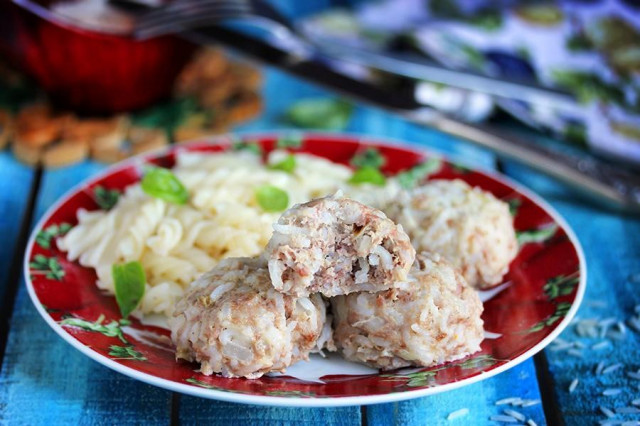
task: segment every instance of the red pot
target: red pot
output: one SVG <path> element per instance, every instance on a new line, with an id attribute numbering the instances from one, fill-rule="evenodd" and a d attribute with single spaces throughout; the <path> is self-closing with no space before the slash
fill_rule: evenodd
<path id="1" fill-rule="evenodd" d="M 9 57 L 10 61 L 35 78 L 55 102 L 82 112 L 93 113 L 111 113 L 145 107 L 169 95 L 175 78 L 194 52 L 195 46 L 177 37 L 167 36 L 138 42 L 128 34 L 115 34 L 101 33 L 75 27 L 54 14 L 46 7 L 50 0 L 0 0 L 0 51 Z"/>

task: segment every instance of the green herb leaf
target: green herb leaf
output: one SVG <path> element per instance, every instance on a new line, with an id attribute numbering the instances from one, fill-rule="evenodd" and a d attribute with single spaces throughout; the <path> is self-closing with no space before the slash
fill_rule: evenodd
<path id="1" fill-rule="evenodd" d="M 529 243 L 540 243 L 545 241 L 552 237 L 556 232 L 558 228 L 554 223 L 550 226 L 543 227 L 543 228 L 517 232 L 517 240 L 520 246 Z"/>
<path id="2" fill-rule="evenodd" d="M 283 211 L 288 207 L 289 199 L 287 192 L 277 187 L 270 185 L 264 185 L 256 188 L 255 192 L 256 200 L 263 210 L 267 212 L 279 212 Z"/>
<path id="3" fill-rule="evenodd" d="M 429 176 L 439 171 L 442 165 L 441 160 L 437 158 L 429 158 L 428 160 L 406 171 L 399 173 L 396 177 L 403 188 L 408 189 L 414 188 Z"/>
<path id="4" fill-rule="evenodd" d="M 120 195 L 120 192 L 117 190 L 109 190 L 101 186 L 95 186 L 94 189 L 94 198 L 96 202 L 101 209 L 108 210 L 112 208 L 117 202 Z"/>
<path id="5" fill-rule="evenodd" d="M 316 99 L 305 99 L 297 102 L 286 112 L 286 119 L 298 127 L 332 130 L 341 130 L 346 127 L 350 119 L 353 109 L 351 104 L 341 100 L 322 98 Z"/>
<path id="6" fill-rule="evenodd" d="M 579 282 L 579 277 L 574 274 L 568 275 L 560 275 L 552 278 L 547 281 L 543 288 L 544 291 L 550 300 L 552 300 L 560 296 L 565 296 L 572 293 L 574 289 Z"/>
<path id="7" fill-rule="evenodd" d="M 522 200 L 517 198 L 511 198 L 506 200 L 507 203 L 509 207 L 510 214 L 515 217 L 516 216 L 520 206 L 522 205 Z"/>
<path id="8" fill-rule="evenodd" d="M 198 100 L 194 97 L 184 97 L 161 103 L 132 115 L 132 123 L 136 126 L 158 128 L 162 128 L 168 131 L 172 131 L 184 122 L 191 116 L 197 113 L 198 109 Z"/>
<path id="9" fill-rule="evenodd" d="M 257 155 L 262 155 L 262 149 L 259 144 L 255 142 L 237 141 L 232 144 L 232 149 L 235 151 L 248 151 L 253 153 Z"/>
<path id="10" fill-rule="evenodd" d="M 495 358 L 491 355 L 480 355 L 454 364 L 463 369 L 469 369 L 480 368 L 493 365 L 497 362 Z"/>
<path id="11" fill-rule="evenodd" d="M 33 260 L 28 264 L 32 270 L 39 271 L 44 274 L 47 279 L 50 279 L 60 281 L 64 278 L 65 272 L 59 263 L 56 257 L 52 257 L 48 258 L 39 254 L 34 256 Z"/>
<path id="12" fill-rule="evenodd" d="M 371 167 L 379 169 L 385 164 L 386 160 L 380 153 L 376 148 L 367 148 L 365 151 L 358 153 L 351 159 L 350 163 L 355 167 L 360 168 L 367 167 Z"/>
<path id="13" fill-rule="evenodd" d="M 146 278 L 144 270 L 140 262 L 136 261 L 132 261 L 124 264 L 114 264 L 112 267 L 112 274 L 114 282 L 116 300 L 120 309 L 122 315 L 125 319 L 132 311 L 136 309 L 143 297 L 145 289 Z"/>
<path id="14" fill-rule="evenodd" d="M 130 346 L 123 346 L 111 345 L 110 348 L 109 355 L 117 359 L 122 359 L 142 361 L 146 361 L 148 359 L 143 356 L 140 352 L 136 351 L 133 346 L 129 345 Z"/>
<path id="15" fill-rule="evenodd" d="M 283 160 L 277 163 L 268 166 L 269 169 L 274 170 L 280 170 L 288 173 L 292 173 L 295 169 L 296 165 L 296 160 L 294 155 L 289 155 Z"/>
<path id="16" fill-rule="evenodd" d="M 385 176 L 376 168 L 369 166 L 365 166 L 355 171 L 354 173 L 348 181 L 348 183 L 353 184 L 371 183 L 371 184 L 379 186 L 384 186 L 386 182 Z"/>
<path id="17" fill-rule="evenodd" d="M 303 143 L 303 139 L 301 135 L 297 134 L 288 134 L 283 136 L 277 140 L 276 147 L 280 149 L 291 148 L 297 149 L 301 147 Z"/>
<path id="18" fill-rule="evenodd" d="M 185 380 L 187 382 L 193 385 L 195 385 L 206 389 L 210 389 L 231 393 L 245 393 L 242 391 L 232 390 L 230 389 L 217 386 L 206 383 L 193 377 Z"/>
<path id="19" fill-rule="evenodd" d="M 77 317 L 68 317 L 60 321 L 59 324 L 81 328 L 88 331 L 98 332 L 108 337 L 116 337 L 124 343 L 128 343 L 122 331 L 120 324 L 116 321 L 112 321 L 107 324 L 103 324 L 104 319 L 104 315 L 101 315 L 94 323 Z"/>
<path id="20" fill-rule="evenodd" d="M 141 183 L 143 191 L 149 195 L 176 204 L 185 204 L 188 200 L 189 194 L 184 186 L 170 170 L 158 167 L 152 167 L 144 176 Z"/>
<path id="21" fill-rule="evenodd" d="M 62 223 L 58 225 L 52 225 L 42 230 L 37 234 L 36 239 L 36 243 L 42 247 L 42 248 L 49 249 L 51 245 L 51 240 L 56 237 L 63 235 L 73 227 L 67 223 Z"/>

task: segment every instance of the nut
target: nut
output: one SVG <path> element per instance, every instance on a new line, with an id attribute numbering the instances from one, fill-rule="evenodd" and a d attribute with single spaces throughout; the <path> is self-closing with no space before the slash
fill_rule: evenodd
<path id="1" fill-rule="evenodd" d="M 42 157 L 43 165 L 47 167 L 61 167 L 77 163 L 87 158 L 89 151 L 89 145 L 87 141 L 79 140 L 63 140 L 46 148 Z"/>

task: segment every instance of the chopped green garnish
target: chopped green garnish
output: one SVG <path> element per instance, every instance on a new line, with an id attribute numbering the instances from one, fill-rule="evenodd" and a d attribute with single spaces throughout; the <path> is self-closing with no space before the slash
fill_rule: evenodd
<path id="1" fill-rule="evenodd" d="M 108 348 L 110 349 L 109 354 L 111 356 L 115 359 L 130 360 L 145 361 L 148 359 L 145 357 L 131 345 L 125 346 L 112 345 Z"/>
<path id="2" fill-rule="evenodd" d="M 255 142 L 251 142 L 239 141 L 232 144 L 232 149 L 235 151 L 248 151 L 253 153 L 257 155 L 262 155 L 262 149 L 260 145 Z"/>
<path id="3" fill-rule="evenodd" d="M 46 278 L 49 279 L 60 281 L 64 278 L 65 272 L 56 257 L 47 257 L 38 253 L 29 264 L 31 269 L 45 275 Z"/>
<path id="4" fill-rule="evenodd" d="M 48 249 L 51 247 L 51 240 L 56 237 L 63 235 L 73 227 L 67 223 L 62 223 L 58 225 L 52 225 L 42 230 L 37 234 L 36 239 L 36 243 L 43 248 Z"/>
<path id="5" fill-rule="evenodd" d="M 288 173 L 292 173 L 296 166 L 296 160 L 294 155 L 288 155 L 285 159 L 279 162 L 274 164 L 268 165 L 268 168 L 272 170 L 280 170 Z"/>
<path id="6" fill-rule="evenodd" d="M 276 143 L 276 147 L 280 149 L 291 148 L 300 148 L 303 143 L 303 139 L 301 135 L 297 134 L 288 134 L 279 138 Z"/>
<path id="7" fill-rule="evenodd" d="M 255 189 L 256 200 L 263 210 L 267 212 L 279 212 L 283 211 L 288 207 L 289 199 L 287 192 L 279 188 L 272 185 L 263 185 Z"/>
<path id="8" fill-rule="evenodd" d="M 384 186 L 386 182 L 385 176 L 376 168 L 369 166 L 365 166 L 355 171 L 354 173 L 348 181 L 348 183 L 355 184 L 369 183 L 375 185 L 380 186 Z"/>
<path id="9" fill-rule="evenodd" d="M 341 130 L 346 127 L 350 119 L 353 109 L 351 104 L 341 100 L 330 99 L 326 98 L 321 98 L 317 99 L 305 99 L 297 102 L 286 112 L 286 117 L 290 122 L 299 127 L 332 130 Z"/>
<path id="10" fill-rule="evenodd" d="M 179 126 L 198 111 L 198 100 L 194 97 L 187 97 L 170 100 L 166 102 L 162 102 L 150 108 L 145 109 L 132 115 L 132 121 L 135 126 L 154 128 L 161 128 L 167 130 L 172 131 Z"/>
<path id="11" fill-rule="evenodd" d="M 112 274 L 114 282 L 115 294 L 116 300 L 122 315 L 125 318 L 133 311 L 137 308 L 143 297 L 145 289 L 146 278 L 144 270 L 140 262 L 136 261 L 132 261 L 124 264 L 114 264 L 112 267 Z"/>
<path id="12" fill-rule="evenodd" d="M 524 231 L 517 231 L 517 240 L 520 246 L 529 243 L 539 243 L 544 242 L 552 237 L 556 232 L 558 228 L 556 224 L 552 224 L 552 225 L 541 228 Z"/>
<path id="13" fill-rule="evenodd" d="M 350 163 L 355 167 L 360 168 L 367 167 L 371 167 L 379 169 L 384 165 L 386 160 L 380 153 L 376 148 L 367 148 L 365 151 L 358 153 L 351 159 Z"/>
<path id="14" fill-rule="evenodd" d="M 515 217 L 516 216 L 519 209 L 522 204 L 522 200 L 517 198 L 513 198 L 506 200 L 506 201 L 509 207 L 510 214 Z"/>
<path id="15" fill-rule="evenodd" d="M 87 331 L 97 332 L 102 334 L 107 337 L 116 337 L 124 343 L 129 344 L 123 333 L 121 325 L 118 321 L 112 321 L 107 324 L 104 324 L 105 317 L 101 314 L 95 322 L 91 322 L 81 318 L 73 317 L 67 317 L 60 321 L 59 324 L 69 326 L 77 327 Z"/>
<path id="16" fill-rule="evenodd" d="M 430 158 L 422 163 L 417 165 L 406 171 L 400 173 L 396 176 L 401 186 L 406 189 L 410 189 L 415 187 L 430 175 L 435 173 L 440 169 L 442 164 L 440 159 L 436 158 Z"/>
<path id="17" fill-rule="evenodd" d="M 108 210 L 112 208 L 117 202 L 120 195 L 120 192 L 117 190 L 111 190 L 107 189 L 99 185 L 94 188 L 94 198 L 96 202 L 101 209 Z"/>
<path id="18" fill-rule="evenodd" d="M 175 204 L 185 204 L 189 198 L 189 194 L 186 188 L 170 170 L 158 167 L 153 167 L 146 172 L 142 180 L 141 185 L 144 192 L 153 197 L 162 199 Z"/>

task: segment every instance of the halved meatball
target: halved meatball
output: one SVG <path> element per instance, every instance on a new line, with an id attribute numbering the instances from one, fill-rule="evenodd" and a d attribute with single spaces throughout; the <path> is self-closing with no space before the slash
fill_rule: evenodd
<path id="1" fill-rule="evenodd" d="M 271 286 L 268 270 L 263 260 L 259 258 L 229 258 L 219 263 L 215 268 L 198 279 L 184 297 L 177 303 L 171 323 L 172 339 L 177 349 L 176 358 L 200 362 L 202 374 L 220 373 L 226 377 L 236 377 L 257 378 L 268 372 L 282 372 L 297 360 L 308 359 L 309 352 L 318 351 L 324 346 L 333 348 L 330 323 L 326 320 L 326 305 L 319 294 L 308 297 L 295 297 L 280 293 Z"/>
<path id="2" fill-rule="evenodd" d="M 330 196 L 294 206 L 283 214 L 274 226 L 274 233 L 265 251 L 272 283 L 277 290 L 291 295 L 304 296 L 318 292 L 328 297 L 360 291 L 374 292 L 390 288 L 397 282 L 405 280 L 416 253 L 405 232 L 380 211 L 350 199 Z"/>
<path id="3" fill-rule="evenodd" d="M 512 218 L 507 203 L 500 201 L 488 192 L 472 187 L 460 180 L 433 180 L 411 191 L 401 193 L 396 201 L 388 204 L 383 210 L 395 222 L 402 225 L 418 252 L 425 250 L 439 253 L 460 270 L 467 281 L 474 288 L 483 289 L 499 284 L 517 253 L 518 247 Z"/>
<path id="4" fill-rule="evenodd" d="M 417 255 L 408 280 L 403 286 L 373 294 L 364 292 L 331 298 L 334 318 L 334 341 L 346 359 L 363 363 L 385 370 L 411 366 L 430 366 L 459 359 L 478 351 L 483 337 L 482 305 L 477 294 L 454 268 L 437 254 L 422 253 Z"/>

